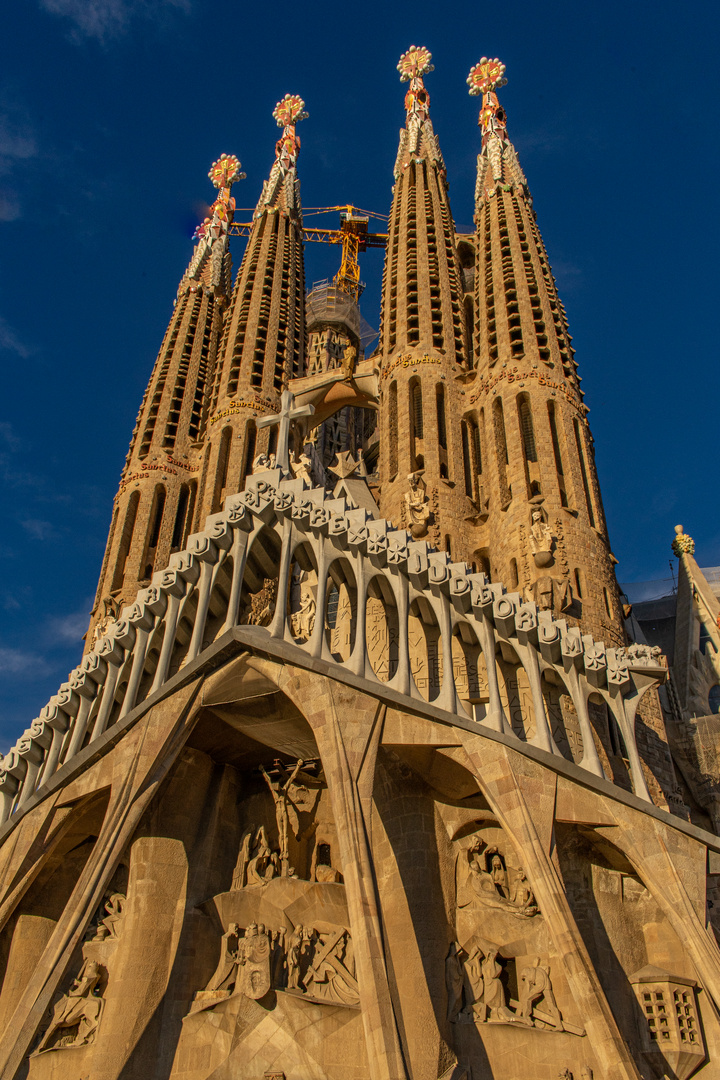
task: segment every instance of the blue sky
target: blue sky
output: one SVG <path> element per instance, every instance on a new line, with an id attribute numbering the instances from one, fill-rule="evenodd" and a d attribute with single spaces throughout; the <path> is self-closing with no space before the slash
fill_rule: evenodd
<path id="1" fill-rule="evenodd" d="M 429 46 L 437 69 L 428 79 L 434 122 L 448 167 L 457 227 L 471 229 L 478 101 L 467 96 L 466 72 L 483 54 L 503 59 L 510 83 L 501 93 L 570 322 L 597 447 L 599 473 L 621 582 L 668 576 L 673 525 L 680 520 L 695 538 L 700 565 L 720 565 L 716 444 L 720 393 L 717 336 L 718 6 L 710 3 L 526 2 L 502 5 L 370 2 L 343 8 L 335 3 L 257 5 L 219 0 L 26 0 L 6 11 L 0 48 L 0 456 L 0 751 L 16 738 L 77 662 L 100 567 L 111 509 L 134 420 L 192 246 L 189 237 L 213 194 L 206 171 L 221 152 L 238 154 L 249 177 L 234 189 L 240 207 L 253 207 L 272 160 L 276 133 L 271 108 L 288 91 L 302 94 L 311 117 L 300 128 L 302 197 L 308 208 L 347 202 L 387 213 L 404 95 L 394 65 L 410 44 Z M 382 252 L 364 256 L 364 315 L 377 327 Z M 309 282 L 335 273 L 337 249 L 312 244 L 306 255 Z"/>

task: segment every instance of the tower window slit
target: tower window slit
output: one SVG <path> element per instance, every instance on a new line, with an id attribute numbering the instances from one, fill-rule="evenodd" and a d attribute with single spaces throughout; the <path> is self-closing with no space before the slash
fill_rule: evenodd
<path id="1" fill-rule="evenodd" d="M 556 472 L 560 494 L 561 505 L 567 508 L 568 504 L 563 465 L 560 447 L 555 407 L 554 401 L 547 401 L 548 413 Z"/>
<path id="2" fill-rule="evenodd" d="M 111 588 L 113 591 L 121 589 L 124 583 L 126 563 L 132 542 L 140 497 L 140 493 L 136 490 L 131 495 L 126 512 L 120 542 Z"/>
<path id="3" fill-rule="evenodd" d="M 595 518 L 593 509 L 588 476 L 579 423 L 576 418 L 573 423 L 580 468 L 585 498 L 588 517 L 591 526 L 595 528 Z"/>
<path id="4" fill-rule="evenodd" d="M 439 447 L 441 451 L 447 451 L 447 436 L 445 410 L 445 391 L 443 385 L 438 385 L 436 389 L 436 406 L 438 438 Z M 441 477 L 448 479 L 448 474 L 446 452 L 445 455 L 441 455 L 440 470 Z"/>
<path id="5" fill-rule="evenodd" d="M 188 485 L 182 484 L 180 490 L 173 531 L 171 542 L 171 549 L 173 552 L 180 549 L 183 539 L 189 500 L 189 489 Z"/>
<path id="6" fill-rule="evenodd" d="M 501 505 L 504 509 L 509 504 L 511 497 L 511 491 L 507 479 L 507 468 L 509 461 L 502 400 L 498 397 L 493 404 L 493 421 L 498 469 Z"/>
<path id="7" fill-rule="evenodd" d="M 529 462 L 537 462 L 537 454 L 531 408 L 529 400 L 526 395 L 520 395 L 518 402 L 519 417 L 525 458 Z"/>
<path id="8" fill-rule="evenodd" d="M 473 473 L 469 435 L 468 428 L 468 422 L 462 420 L 461 425 L 461 432 L 463 459 L 465 490 L 466 495 L 472 499 L 474 492 Z"/>
<path id="9" fill-rule="evenodd" d="M 154 569 L 156 552 L 159 540 L 164 513 L 166 498 L 166 491 L 164 486 L 160 485 L 156 488 L 152 513 L 150 519 L 150 527 L 147 538 L 145 555 L 141 565 L 140 580 L 150 578 Z"/>
<path id="10" fill-rule="evenodd" d="M 389 394 L 389 473 L 391 481 L 397 475 L 398 469 L 398 419 L 397 382 L 393 381 L 390 387 Z"/>

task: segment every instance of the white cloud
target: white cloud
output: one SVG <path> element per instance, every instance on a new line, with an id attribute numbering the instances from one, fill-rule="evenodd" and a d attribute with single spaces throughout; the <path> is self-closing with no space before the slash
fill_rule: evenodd
<path id="1" fill-rule="evenodd" d="M 36 157 L 39 152 L 37 141 L 32 127 L 22 115 L 20 109 L 12 106 L 0 110 L 0 176 L 10 176 L 18 167 Z M 12 222 L 23 216 L 20 200 L 15 190 L 11 187 L 7 187 L 0 191 L 0 221 Z"/>
<path id="2" fill-rule="evenodd" d="M 42 541 L 52 538 L 55 531 L 51 522 L 32 518 L 23 520 L 20 523 L 30 537 L 37 540 Z"/>
<path id="3" fill-rule="evenodd" d="M 77 41 L 92 38 L 102 44 L 106 44 L 126 31 L 131 21 L 136 17 L 159 20 L 172 9 L 188 12 L 190 8 L 190 0 L 40 0 L 40 4 L 47 12 L 69 19 L 73 26 L 72 37 Z"/>
<path id="4" fill-rule="evenodd" d="M 48 621 L 46 629 L 46 636 L 48 640 L 57 645 L 75 644 L 81 641 L 88 628 L 91 601 L 88 601 L 81 609 L 68 615 L 52 618 Z"/>
<path id="5" fill-rule="evenodd" d="M 0 676 L 21 674 L 31 671 L 36 675 L 45 673 L 49 667 L 43 657 L 37 654 L 19 649 L 5 648 L 0 648 Z"/>
<path id="6" fill-rule="evenodd" d="M 13 329 L 1 315 L 0 317 L 0 351 L 14 352 L 23 359 L 27 358 L 30 354 L 30 350 L 21 340 Z M 2 203 L 2 198 L 0 195 L 0 207 Z M 0 218 L 3 216 L 0 211 Z"/>

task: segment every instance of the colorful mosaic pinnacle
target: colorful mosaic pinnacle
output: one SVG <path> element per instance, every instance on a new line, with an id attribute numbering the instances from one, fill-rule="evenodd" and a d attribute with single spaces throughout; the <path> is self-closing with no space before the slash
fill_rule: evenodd
<path id="1" fill-rule="evenodd" d="M 490 59 L 483 57 L 471 70 L 466 80 L 469 87 L 469 95 L 474 96 L 487 93 L 506 85 L 507 80 L 504 76 L 506 69 L 498 58 Z"/>
<path id="2" fill-rule="evenodd" d="M 412 46 L 401 56 L 396 68 L 400 73 L 400 81 L 405 82 L 422 76 L 434 70 L 434 66 L 431 62 L 432 56 L 428 48 Z"/>
<path id="3" fill-rule="evenodd" d="M 284 98 L 277 104 L 273 112 L 273 115 L 279 127 L 284 127 L 293 126 L 300 121 L 308 118 L 308 114 L 305 110 L 305 104 L 302 98 L 298 95 L 286 94 Z"/>
<path id="4" fill-rule="evenodd" d="M 217 188 L 229 188 L 233 183 L 246 178 L 246 174 L 241 171 L 241 164 L 238 158 L 234 155 L 222 154 L 220 158 L 212 164 L 208 175 L 213 184 Z"/>

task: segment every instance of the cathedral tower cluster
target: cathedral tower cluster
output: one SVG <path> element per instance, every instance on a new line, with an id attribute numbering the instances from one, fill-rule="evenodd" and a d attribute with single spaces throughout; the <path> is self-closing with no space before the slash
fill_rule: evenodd
<path id="1" fill-rule="evenodd" d="M 143 402 L 118 494 L 91 626 L 104 626 L 203 521 L 243 486 L 256 464 L 273 460 L 277 427 L 258 424 L 262 417 L 279 412 L 281 392 L 288 387 L 316 405 L 315 418 L 295 430 L 292 467 L 331 487 L 327 470 L 339 450 L 363 455 L 378 512 L 436 547 L 539 605 L 619 644 L 623 641 L 622 612 L 594 461 L 593 444 L 567 323 L 497 91 L 506 82 L 502 63 L 484 58 L 467 77 L 471 94 L 482 97 L 473 234 L 458 235 L 450 208 L 446 167 L 432 123 L 425 78 L 433 69 L 429 50 L 412 46 L 397 66 L 407 88 L 388 225 L 378 341 L 371 357 L 362 353 L 357 281 L 350 289 L 341 275 L 306 294 L 296 124 L 307 116 L 301 98 L 287 94 L 273 112 L 281 131 L 275 160 L 249 225 L 246 251 L 232 288 L 229 236 L 235 222 L 231 185 L 243 177 L 237 158 L 222 156 L 209 174 L 220 192 L 209 216 L 196 232 L 197 246 L 179 288 L 176 306 Z M 331 377 L 343 370 L 343 388 Z"/>
<path id="2" fill-rule="evenodd" d="M 679 525 L 673 549 L 681 560 L 675 650 L 684 673 L 673 683 L 661 648 L 620 604 L 583 397 L 567 324 L 498 93 L 505 81 L 503 64 L 484 57 L 468 74 L 470 93 L 481 97 L 474 232 L 457 234 L 450 207 L 446 169 L 430 116 L 431 53 L 413 45 L 397 65 L 407 90 L 386 233 L 368 231 L 379 215 L 344 205 L 339 230 L 306 228 L 300 202 L 297 125 L 306 115 L 302 99 L 288 94 L 274 110 L 282 135 L 251 221 L 238 222 L 231 186 L 243 178 L 239 159 L 223 154 L 209 172 L 219 194 L 202 224 L 142 406 L 121 481 L 84 656 L 0 761 L 0 1076 L 4 1079 L 286 1080 L 498 1080 L 622 1080 L 715 1078 L 720 1043 L 720 780 L 718 776 L 720 601 L 693 557 L 693 543 Z M 358 252 L 385 247 L 379 337 L 362 320 Z M 336 277 L 305 288 L 303 244 L 319 237 L 343 248 Z M 229 243 L 248 237 L 233 286 Z M 645 613 L 648 630 L 661 624 L 656 608 Z"/>

